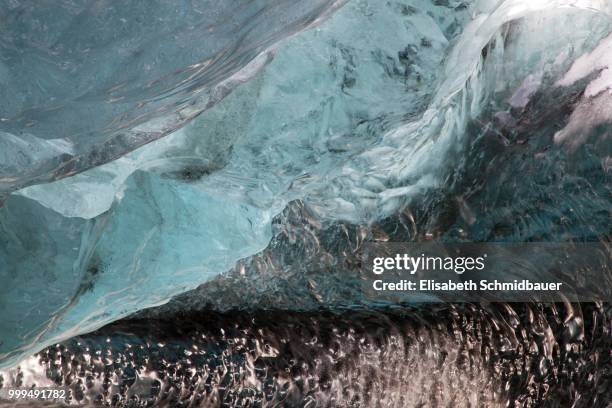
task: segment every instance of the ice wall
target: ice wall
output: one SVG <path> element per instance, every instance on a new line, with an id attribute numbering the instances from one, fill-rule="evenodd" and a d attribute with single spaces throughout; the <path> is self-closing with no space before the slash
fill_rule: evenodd
<path id="1" fill-rule="evenodd" d="M 578 0 L 448 2 L 355 0 L 343 7 L 325 23 L 282 44 L 273 59 L 265 53 L 251 63 L 266 69 L 239 78 L 252 78 L 180 130 L 106 164 L 56 182 L 28 187 L 11 194 L 0 211 L 0 273 L 3 283 L 0 310 L 6 318 L 1 322 L 0 364 L 9 365 L 27 353 L 80 332 L 91 330 L 135 311 L 162 303 L 231 268 L 236 261 L 265 249 L 271 237 L 270 221 L 292 200 L 303 199 L 318 222 L 347 221 L 362 225 L 386 216 L 405 206 L 414 196 L 445 185 L 449 168 L 462 154 L 469 124 L 477 122 L 485 112 L 507 121 L 513 111 L 526 112 L 539 90 L 555 89 L 561 100 L 586 88 L 587 82 L 557 83 L 583 54 L 595 55 L 612 31 L 609 2 Z M 50 138 L 44 148 L 27 150 L 42 155 L 73 148 L 68 143 Z M 177 86 L 178 94 L 198 95 L 197 88 Z M 155 129 L 157 117 L 132 129 Z M 86 116 L 80 116 L 73 126 L 86 126 Z M 584 103 L 595 103 L 592 95 L 579 96 Z"/>
<path id="2" fill-rule="evenodd" d="M 240 1 L 191 0 L 182 2 L 109 0 L 101 1 L 84 0 L 52 2 L 2 0 L 0 4 L 0 157 L 0 194 L 28 185 L 55 180 L 113 160 L 138 147 L 172 132 L 225 96 L 236 85 L 252 75 L 262 65 L 253 60 L 278 41 L 319 21 L 343 2 L 334 0 Z"/>

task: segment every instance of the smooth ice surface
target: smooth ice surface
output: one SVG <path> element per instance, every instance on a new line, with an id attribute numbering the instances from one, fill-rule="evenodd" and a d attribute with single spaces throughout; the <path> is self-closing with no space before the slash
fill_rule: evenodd
<path id="1" fill-rule="evenodd" d="M 239 1 L 195 0 L 178 2 L 139 0 L 124 0 L 39 2 L 35 0 L 1 0 L 0 5 L 0 178 L 0 194 L 31 184 L 55 180 L 110 161 L 146 143 L 159 138 L 178 128 L 226 95 L 237 82 L 235 76 L 251 76 L 253 68 L 243 71 L 251 61 L 278 41 L 319 21 L 342 2 L 337 0 Z"/>
<path id="2" fill-rule="evenodd" d="M 374 222 L 401 209 L 415 197 L 446 185 L 449 168 L 463 152 L 469 126 L 487 114 L 512 127 L 513 115 L 526 114 L 542 92 L 552 90 L 564 101 L 587 85 L 579 81 L 569 86 L 554 85 L 580 57 L 594 51 L 612 30 L 609 2 L 579 0 L 497 1 L 459 2 L 352 0 L 321 26 L 296 36 L 271 53 L 262 54 L 251 63 L 264 69 L 248 71 L 241 86 L 179 131 L 105 164 L 57 182 L 32 186 L 11 194 L 0 212 L 2 278 L 11 284 L 5 286 L 1 313 L 6 315 L 0 352 L 3 364 L 10 364 L 31 351 L 78 333 L 93 329 L 135 311 L 161 303 L 233 267 L 236 261 L 264 250 L 272 236 L 270 222 L 294 199 L 304 200 L 317 223 L 349 222 L 358 225 Z M 48 149 L 32 150 L 41 155 L 74 149 L 69 143 L 47 139 Z M 24 309 L 32 310 L 36 318 L 21 319 Z M 590 104 L 596 101 L 585 94 L 580 100 Z"/>

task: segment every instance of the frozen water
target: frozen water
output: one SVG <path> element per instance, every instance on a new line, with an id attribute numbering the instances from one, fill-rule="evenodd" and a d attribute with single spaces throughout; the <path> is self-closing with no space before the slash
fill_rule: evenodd
<path id="1" fill-rule="evenodd" d="M 19 157 L 18 161 L 0 161 L 0 194 L 26 185 L 58 179 L 113 160 L 134 149 L 173 131 L 226 95 L 243 78 L 252 75 L 254 67 L 246 68 L 257 56 L 283 38 L 321 20 L 329 12 L 342 4 L 337 0 L 289 1 L 280 2 L 267 0 L 222 2 L 212 0 L 196 0 L 183 2 L 149 1 L 80 0 L 43 4 L 34 0 L 2 0 L 0 4 L 0 133 L 1 158 Z M 51 141 L 62 148 L 48 149 Z"/>
<path id="2" fill-rule="evenodd" d="M 246 72 L 230 78 L 231 87 L 245 83 L 180 130 L 121 157 L 129 148 L 98 150 L 105 159 L 72 169 L 70 173 L 113 158 L 109 163 L 49 184 L 32 185 L 11 194 L 0 211 L 0 278 L 9 283 L 3 287 L 2 305 L 3 321 L 0 357 L 6 366 L 35 349 L 97 327 L 143 308 L 161 304 L 233 267 L 238 260 L 262 251 L 272 238 L 271 221 L 291 200 L 302 199 L 319 223 L 347 221 L 357 225 L 371 223 L 396 212 L 417 196 L 446 184 L 449 167 L 460 159 L 470 124 L 489 114 L 516 128 L 515 117 L 526 118 L 542 92 L 553 90 L 562 101 L 586 88 L 586 83 L 555 84 L 581 55 L 595 55 L 612 29 L 609 3 L 596 0 L 518 0 L 466 2 L 355 0 L 342 7 L 327 22 L 286 42 L 275 51 L 252 57 Z M 6 168 L 33 168 L 30 181 L 50 179 L 27 161 L 73 154 L 82 147 L 69 138 L 49 138 L 42 149 L 31 135 L 5 145 L 28 153 L 23 161 L 6 154 Z M 166 110 L 147 110 L 146 119 L 129 129 L 149 135 L 164 127 Z M 197 95 L 200 88 L 180 85 L 176 95 Z M 64 118 L 62 126 L 89 126 L 85 120 Z M 67 108 L 66 115 L 86 109 L 87 98 L 73 111 Z M 13 187 L 22 182 L 7 176 L 4 180 Z M 583 94 L 581 101 L 592 104 L 594 98 Z M 191 114 L 172 124 L 184 123 Z M 576 110 L 578 124 L 584 120 Z M 24 310 L 34 315 L 24 319 Z M 558 29 L 571 24 L 573 30 Z M 9 142 L 17 136 L 6 134 Z"/>

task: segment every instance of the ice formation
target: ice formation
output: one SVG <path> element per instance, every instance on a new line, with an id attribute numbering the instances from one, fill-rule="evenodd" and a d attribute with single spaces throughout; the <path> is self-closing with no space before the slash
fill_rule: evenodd
<path id="1" fill-rule="evenodd" d="M 338 4 L 331 2 L 285 2 L 262 13 L 228 11 L 244 36 L 225 26 L 218 28 L 226 40 L 245 38 L 246 43 L 225 43 L 212 49 L 191 31 L 181 31 L 181 9 L 171 13 L 175 36 L 131 45 L 129 38 L 142 39 L 140 30 L 118 38 L 128 42 L 116 48 L 111 42 L 103 57 L 110 65 L 100 75 L 98 94 L 119 102 L 104 107 L 85 90 L 78 92 L 100 65 L 92 55 L 68 82 L 76 88 L 44 89 L 56 69 L 40 63 L 24 74 L 39 79 L 25 84 L 7 73 L 20 68 L 1 61 L 0 74 L 16 89 L 4 90 L 0 139 L 1 186 L 5 191 L 70 175 L 52 183 L 31 185 L 9 195 L 0 211 L 0 312 L 0 365 L 10 365 L 31 352 L 68 337 L 97 328 L 143 308 L 158 305 L 234 267 L 235 262 L 264 250 L 272 237 L 271 221 L 293 200 L 304 200 L 318 222 L 370 223 L 398 211 L 414 197 L 446 183 L 449 166 L 460 159 L 470 124 L 487 115 L 512 125 L 514 111 L 527 112 L 538 96 L 553 89 L 560 101 L 579 92 L 579 105 L 570 117 L 566 137 L 584 122 L 606 120 L 581 114 L 580 104 L 609 104 L 609 99 L 580 90 L 600 88 L 608 75 L 606 59 L 612 25 L 612 5 L 606 0 L 498 0 L 433 2 L 426 0 L 353 0 L 342 7 L 325 22 L 286 41 L 272 52 L 268 49 L 274 41 L 314 21 Z M 148 76 L 139 75 L 158 59 L 190 67 L 147 87 Z M 72 24 L 67 33 L 80 32 L 97 14 L 89 8 L 60 24 Z M 157 55 L 169 42 L 181 44 L 178 58 Z M 37 100 L 50 92 L 70 103 L 46 106 Z M 99 52 L 83 38 L 72 45 L 82 52 Z M 135 48 L 142 54 L 130 66 L 122 53 Z M 175 133 L 162 137 L 205 109 L 210 108 Z M 19 101 L 8 110 L 10 95 L 31 95 Z M 105 122 L 118 112 L 114 109 L 126 109 L 119 122 Z M 212 54 L 220 65 L 196 64 Z M 0 30 L 0 36 L 13 38 L 10 25 Z M 585 74 L 581 64 L 596 68 Z M 119 82 L 125 88 L 113 88 L 108 84 Z M 160 20 L 168 11 L 159 6 Z M 275 20 L 275 12 L 288 17 Z"/>
<path id="2" fill-rule="evenodd" d="M 0 131 L 2 135 L 0 171 L 0 194 L 31 184 L 55 180 L 113 160 L 134 149 L 173 131 L 215 103 L 254 72 L 253 60 L 280 40 L 321 20 L 343 2 L 334 0 L 292 1 L 279 2 L 266 0 L 229 2 L 197 0 L 180 3 L 160 1 L 97 1 L 83 0 L 46 4 L 30 0 L 0 1 L 0 53 Z"/>

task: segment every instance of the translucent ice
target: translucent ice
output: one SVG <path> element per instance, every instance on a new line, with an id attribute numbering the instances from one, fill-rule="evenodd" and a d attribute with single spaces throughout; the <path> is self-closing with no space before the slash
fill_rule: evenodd
<path id="1" fill-rule="evenodd" d="M 612 31 L 609 3 L 596 0 L 509 0 L 469 2 L 355 0 L 343 7 L 325 23 L 282 44 L 271 61 L 271 52 L 249 60 L 256 68 L 267 65 L 256 74 L 229 78 L 243 84 L 179 131 L 117 158 L 135 145 L 99 145 L 102 161 L 116 160 L 54 183 L 36 185 L 11 193 L 0 213 L 1 279 L 9 283 L 2 288 L 3 337 L 0 346 L 1 364 L 10 364 L 28 352 L 80 332 L 93 329 L 135 311 L 161 303 L 233 267 L 236 261 L 265 249 L 271 237 L 271 220 L 293 199 L 305 201 L 317 222 L 348 221 L 356 225 L 375 221 L 397 211 L 418 195 L 445 184 L 450 167 L 462 153 L 470 125 L 489 114 L 512 126 L 516 116 L 526 115 L 542 90 L 553 89 L 563 101 L 587 85 L 579 82 L 570 86 L 555 86 L 555 82 L 570 69 L 574 60 L 591 51 Z M 20 148 L 40 157 L 72 155 L 81 145 L 54 137 L 42 149 Z M 167 111 L 145 108 L 147 118 L 129 129 L 149 135 L 163 122 Z M 176 98 L 198 95 L 199 87 L 188 82 L 177 85 Z M 86 114 L 72 123 L 65 115 L 60 126 L 88 126 Z M 81 98 L 74 111 L 67 108 L 66 115 L 87 110 L 88 98 Z M 7 158 L 5 162 L 23 168 L 22 161 Z M 3 180 L 14 186 L 22 182 L 8 177 Z M 192 114 L 172 123 L 184 123 Z M 147 92 L 134 100 L 148 99 Z M 557 29 L 571 24 L 572 30 Z M 28 146 L 29 135 L 20 146 Z M 22 319 L 26 309 L 32 316 Z"/>
<path id="2" fill-rule="evenodd" d="M 42 3 L 34 0 L 2 0 L 0 4 L 0 144 L 0 194 L 29 184 L 51 181 L 112 160 L 133 149 L 165 135 L 179 127 L 224 96 L 238 83 L 237 76 L 249 77 L 257 67 L 252 65 L 245 72 L 245 67 L 279 40 L 316 22 L 342 3 L 336 0 L 288 1 L 232 1 L 196 0 L 183 2 L 149 1 L 80 0 L 67 2 Z M 69 148 L 49 149 L 50 141 Z M 19 160 L 6 161 L 6 157 L 19 157 Z"/>

